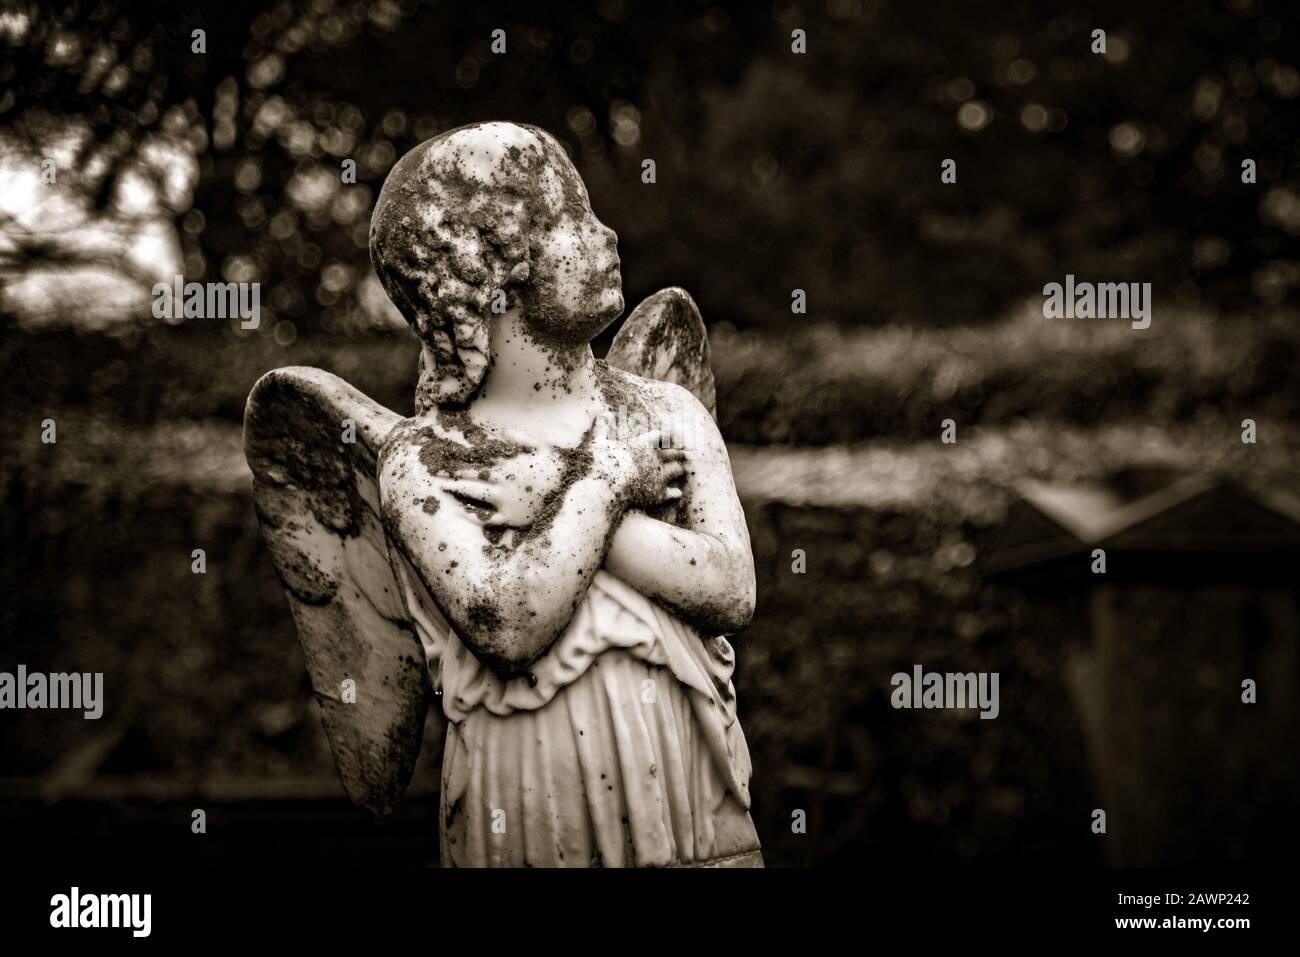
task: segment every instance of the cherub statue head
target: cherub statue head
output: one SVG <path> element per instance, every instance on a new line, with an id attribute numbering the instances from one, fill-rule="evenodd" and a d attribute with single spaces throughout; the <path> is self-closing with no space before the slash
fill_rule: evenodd
<path id="1" fill-rule="evenodd" d="M 623 302 L 616 234 L 595 217 L 584 185 L 561 145 L 545 131 L 532 126 L 493 121 L 447 131 L 410 150 L 395 165 L 384 183 L 373 215 L 369 243 L 372 262 L 386 292 L 424 343 L 417 406 L 467 402 L 481 383 L 488 366 L 490 320 L 497 314 L 518 307 L 529 333 L 542 345 L 575 346 L 586 344 L 622 312 Z"/>

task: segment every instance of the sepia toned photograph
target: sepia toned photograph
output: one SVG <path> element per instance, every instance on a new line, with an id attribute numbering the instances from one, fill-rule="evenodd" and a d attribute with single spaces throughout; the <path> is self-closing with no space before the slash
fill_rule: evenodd
<path id="1" fill-rule="evenodd" d="M 0 837 L 17 860 L 39 862 L 42 877 L 0 908 L 0 924 L 96 940 L 183 939 L 190 919 L 286 867 L 304 899 L 395 876 L 424 894 L 458 894 L 450 869 L 497 870 L 476 893 L 565 895 L 601 886 L 518 875 L 523 869 L 655 871 L 637 893 L 733 893 L 748 906 L 836 873 L 898 896 L 896 915 L 928 904 L 889 884 L 900 870 L 962 881 L 961 894 L 1009 930 L 1021 886 L 1083 932 L 1119 936 L 1163 928 L 1239 938 L 1259 926 L 1262 881 L 1300 854 L 1300 8 L 1280 0 L 913 2 L 894 0 L 455 2 L 451 0 L 228 0 L 224 3 L 0 0 L 0 589 Z M 178 886 L 206 887 L 199 903 L 168 900 Z M 764 870 L 751 876 L 666 874 L 698 869 Z"/>

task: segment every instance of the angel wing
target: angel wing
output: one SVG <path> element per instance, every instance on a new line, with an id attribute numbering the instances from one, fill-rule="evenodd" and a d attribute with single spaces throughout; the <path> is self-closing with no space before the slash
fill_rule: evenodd
<path id="1" fill-rule="evenodd" d="M 264 375 L 249 394 L 244 423 L 245 454 L 254 476 L 254 504 L 274 565 L 287 594 L 325 727 L 343 783 L 352 801 L 380 815 L 393 812 L 408 784 L 419 752 L 430 693 L 421 645 L 410 623 L 390 565 L 379 507 L 376 457 L 383 440 L 400 417 L 330 373 L 306 367 L 286 367 Z"/>
<path id="2" fill-rule="evenodd" d="M 670 287 L 653 294 L 635 308 L 616 335 L 606 356 L 609 365 L 640 376 L 674 383 L 689 390 L 716 420 L 716 394 L 707 332 L 696 303 L 683 288 Z"/>

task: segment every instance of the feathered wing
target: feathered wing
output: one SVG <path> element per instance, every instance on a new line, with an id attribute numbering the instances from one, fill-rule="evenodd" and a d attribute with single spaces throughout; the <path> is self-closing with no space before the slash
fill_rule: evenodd
<path id="1" fill-rule="evenodd" d="M 385 437 L 400 417 L 329 373 L 303 366 L 271 371 L 257 382 L 247 402 L 244 429 L 245 453 L 253 474 L 255 508 L 276 570 L 287 593 L 326 730 L 344 786 L 353 801 L 377 814 L 392 813 L 409 783 L 420 746 L 430 693 L 421 645 L 409 621 L 389 561 L 379 506 L 376 456 Z"/>
<path id="2" fill-rule="evenodd" d="M 633 310 L 614 339 L 605 360 L 609 365 L 640 376 L 674 383 L 689 390 L 716 420 L 716 394 L 707 332 L 696 303 L 684 289 L 671 286 L 648 297 Z"/>

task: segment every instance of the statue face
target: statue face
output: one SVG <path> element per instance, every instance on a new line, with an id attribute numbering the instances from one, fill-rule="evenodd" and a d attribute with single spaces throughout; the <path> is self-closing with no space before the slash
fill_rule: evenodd
<path id="1" fill-rule="evenodd" d="M 613 321 L 624 308 L 616 234 L 594 215 L 585 186 L 562 148 L 547 135 L 538 130 L 532 134 L 546 157 L 540 173 L 530 240 L 530 277 L 524 297 L 526 321 L 539 338 L 570 344 L 585 344 Z"/>
<path id="2" fill-rule="evenodd" d="M 385 181 L 371 222 L 371 259 L 389 295 L 432 352 L 435 367 L 440 369 L 439 401 L 469 395 L 485 370 L 493 303 L 503 289 L 519 308 L 531 335 L 543 346 L 585 345 L 622 312 L 623 302 L 616 235 L 593 214 L 585 187 L 560 143 L 539 128 L 493 121 L 461 127 L 430 139 L 401 157 Z"/>

